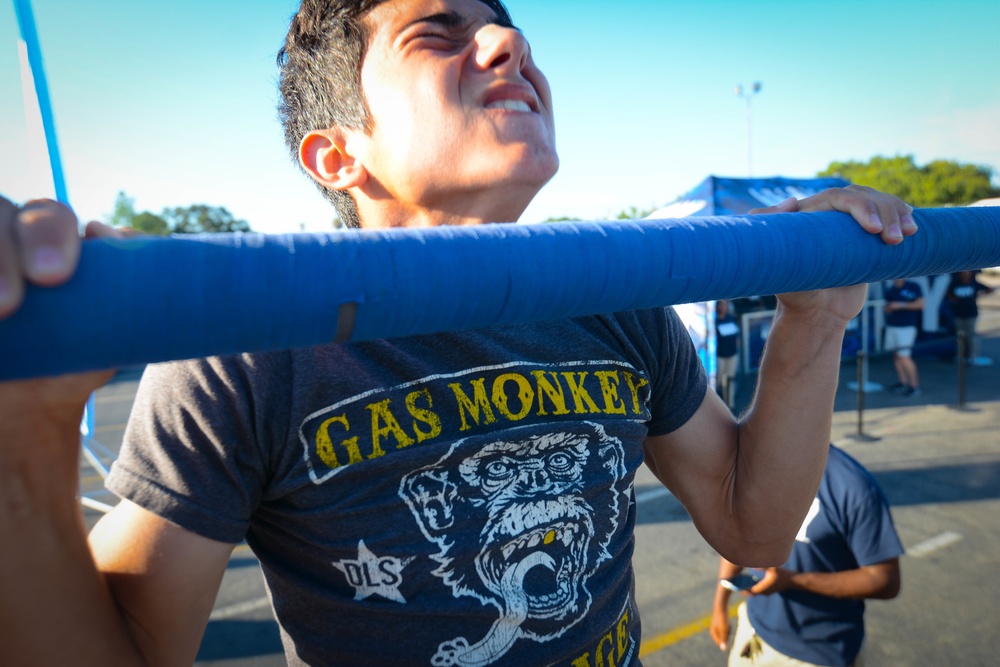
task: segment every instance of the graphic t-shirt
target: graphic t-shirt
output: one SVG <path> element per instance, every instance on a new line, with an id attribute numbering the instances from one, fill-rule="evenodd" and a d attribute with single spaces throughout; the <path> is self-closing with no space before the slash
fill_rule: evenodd
<path id="1" fill-rule="evenodd" d="M 907 281 L 899 288 L 894 284 L 885 290 L 884 296 L 885 302 L 898 302 L 911 303 L 923 297 L 920 285 L 911 281 Z M 902 327 L 919 326 L 922 315 L 920 310 L 898 310 L 886 313 L 885 319 L 888 326 Z"/>
<path id="2" fill-rule="evenodd" d="M 716 334 L 717 356 L 720 358 L 728 358 L 737 355 L 740 330 L 734 315 L 728 314 L 722 318 L 716 318 Z"/>
<path id="3" fill-rule="evenodd" d="M 260 560 L 290 665 L 573 665 L 638 665 L 639 622 L 633 588 L 634 473 L 643 460 L 642 439 L 677 429 L 697 410 L 706 392 L 706 379 L 687 333 L 671 310 L 659 309 L 537 324 L 157 365 L 145 373 L 122 450 L 107 484 L 113 491 L 195 533 L 224 542 L 246 540 Z"/>
<path id="4" fill-rule="evenodd" d="M 949 288 L 949 294 L 953 297 L 953 301 L 951 305 L 953 316 L 960 318 L 973 318 L 978 316 L 978 308 L 976 299 L 979 293 L 989 291 L 989 288 L 975 280 L 967 284 L 959 282 L 956 278 L 951 284 Z"/>
<path id="5" fill-rule="evenodd" d="M 831 446 L 826 467 L 817 496 L 798 534 L 790 558 L 783 567 L 796 572 L 838 572 L 879 563 L 898 557 L 904 551 L 894 527 L 887 499 L 874 477 L 854 459 L 838 448 Z M 747 601 L 748 616 L 757 633 L 769 644 L 783 654 L 812 664 L 845 667 L 853 663 L 864 638 L 864 600 L 838 599 L 802 591 L 786 591 L 779 594 L 752 596 Z"/>

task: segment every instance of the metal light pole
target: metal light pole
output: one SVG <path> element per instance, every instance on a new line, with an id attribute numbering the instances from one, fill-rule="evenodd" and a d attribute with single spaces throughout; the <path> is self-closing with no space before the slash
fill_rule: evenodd
<path id="1" fill-rule="evenodd" d="M 746 91 L 742 85 L 737 85 L 734 91 L 737 96 L 745 99 L 746 107 L 746 123 L 747 145 L 748 177 L 752 177 L 752 161 L 751 116 L 751 101 L 753 96 L 761 90 L 762 85 L 759 81 L 753 83 L 751 88 Z"/>

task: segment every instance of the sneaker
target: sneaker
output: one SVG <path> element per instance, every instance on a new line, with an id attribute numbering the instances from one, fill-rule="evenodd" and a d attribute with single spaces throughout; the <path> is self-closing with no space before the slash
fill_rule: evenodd
<path id="1" fill-rule="evenodd" d="M 907 387 L 901 392 L 904 397 L 911 397 L 920 396 L 922 392 L 919 387 Z"/>
<path id="2" fill-rule="evenodd" d="M 897 382 L 889 387 L 889 390 L 895 393 L 900 394 L 904 394 L 910 388 L 906 385 L 902 383 Z"/>

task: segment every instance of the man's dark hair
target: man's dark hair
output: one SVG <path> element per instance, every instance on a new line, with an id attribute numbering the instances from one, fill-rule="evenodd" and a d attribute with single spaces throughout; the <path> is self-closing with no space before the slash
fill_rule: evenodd
<path id="1" fill-rule="evenodd" d="M 303 0 L 291 23 L 284 45 L 278 53 L 280 101 L 278 111 L 284 130 L 286 144 L 294 160 L 298 165 L 298 150 L 303 137 L 310 131 L 335 127 L 371 131 L 371 117 L 361 86 L 360 75 L 361 65 L 370 40 L 370 28 L 364 20 L 370 11 L 387 0 Z M 349 227 L 360 227 L 356 203 L 350 193 L 319 186 L 325 197 L 333 203 L 342 222 Z M 500 0 L 479 0 L 494 10 L 502 24 L 511 25 L 511 16 Z"/>

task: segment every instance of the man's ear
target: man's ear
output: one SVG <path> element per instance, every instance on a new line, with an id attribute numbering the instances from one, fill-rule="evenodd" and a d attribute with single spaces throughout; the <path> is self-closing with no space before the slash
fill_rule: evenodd
<path id="1" fill-rule="evenodd" d="M 302 140 L 299 149 L 299 160 L 301 165 L 312 178 L 326 188 L 337 190 L 346 190 L 363 184 L 367 179 L 367 172 L 363 165 L 347 149 L 347 137 L 345 133 L 335 128 L 334 129 L 310 131 Z"/>

